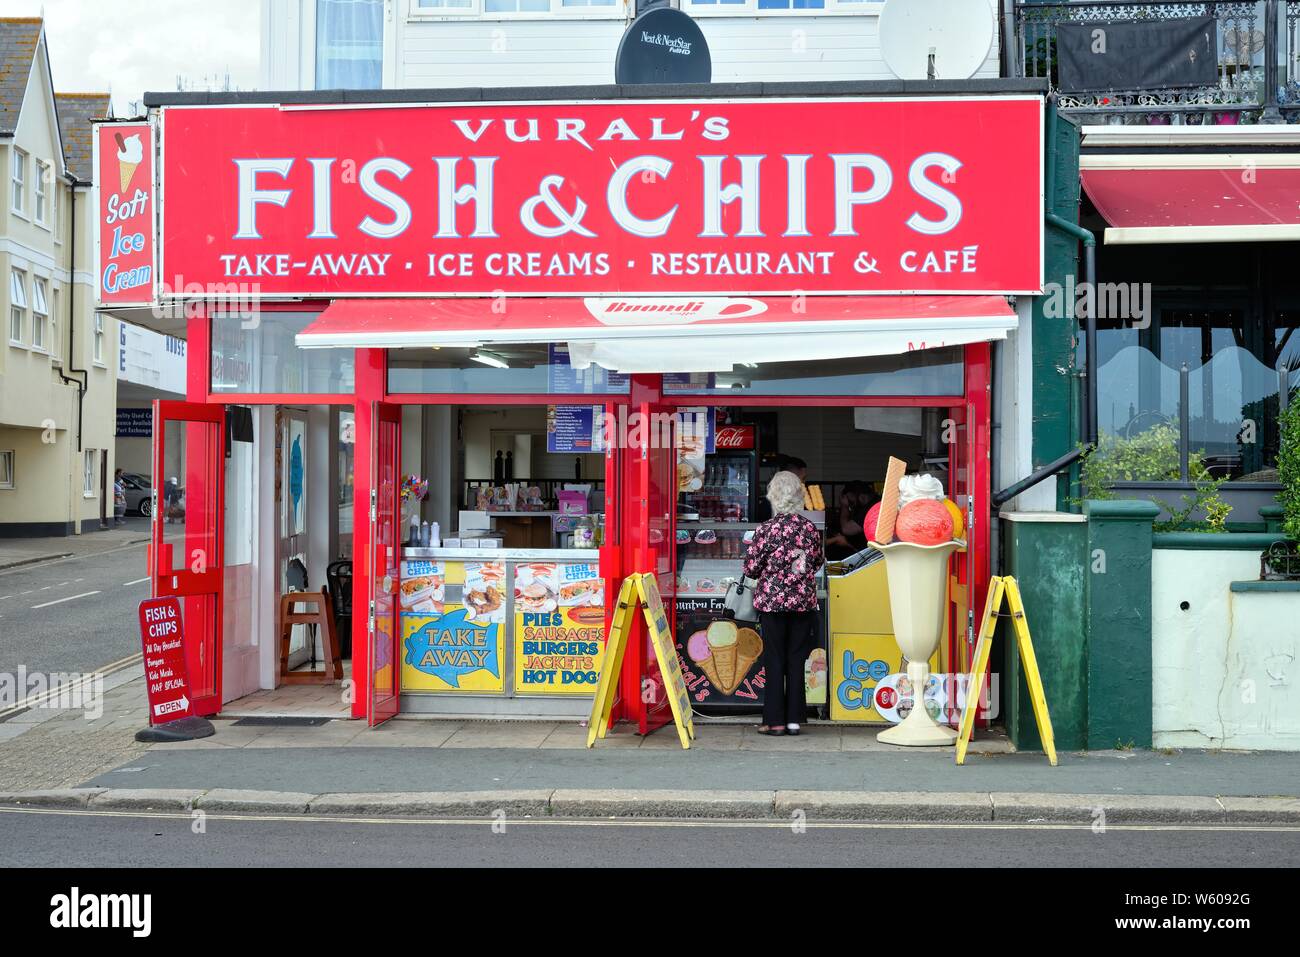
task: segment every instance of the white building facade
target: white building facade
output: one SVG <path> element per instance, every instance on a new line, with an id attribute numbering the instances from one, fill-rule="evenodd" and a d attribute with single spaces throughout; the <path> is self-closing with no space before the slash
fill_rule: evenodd
<path id="1" fill-rule="evenodd" d="M 266 89 L 396 89 L 587 85 L 613 83 L 616 48 L 626 28 L 638 11 L 637 0 L 263 0 L 261 88 Z M 879 18 L 885 4 L 876 0 L 677 0 L 673 4 L 696 19 L 709 45 L 715 83 L 895 79 L 879 53 Z M 1000 76 L 999 42 L 995 39 L 978 77 Z M 969 0 L 996 9 L 996 0 Z M 639 9 L 669 4 L 641 2 Z"/>

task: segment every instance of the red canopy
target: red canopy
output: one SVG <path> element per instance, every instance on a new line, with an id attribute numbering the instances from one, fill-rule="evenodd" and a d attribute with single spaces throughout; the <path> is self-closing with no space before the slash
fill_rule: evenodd
<path id="1" fill-rule="evenodd" d="M 1107 244 L 1126 243 L 1210 242 L 1300 239 L 1300 168 L 1263 165 L 1269 158 L 1260 155 L 1261 165 L 1254 165 L 1249 153 L 1224 158 L 1223 165 L 1184 168 L 1171 156 L 1167 166 L 1145 165 L 1141 168 L 1120 168 L 1114 157 L 1106 168 L 1085 168 L 1081 174 L 1083 189 L 1109 225 L 1105 238 Z M 1155 157 L 1144 157 L 1148 164 Z"/>

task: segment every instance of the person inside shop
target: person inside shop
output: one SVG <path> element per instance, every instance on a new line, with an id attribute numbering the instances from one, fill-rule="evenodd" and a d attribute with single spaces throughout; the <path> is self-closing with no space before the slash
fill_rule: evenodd
<path id="1" fill-rule="evenodd" d="M 789 472 L 795 474 L 801 483 L 805 483 L 808 469 L 806 461 L 798 457 L 782 455 L 777 455 L 778 472 Z M 756 520 L 760 522 L 770 519 L 773 515 L 770 503 L 764 498 L 758 501 L 755 511 Z"/>
<path id="2" fill-rule="evenodd" d="M 832 560 L 842 560 L 866 548 L 869 540 L 864 528 L 865 516 L 875 500 L 869 485 L 860 481 L 853 481 L 846 484 L 841 493 L 838 505 L 838 532 L 827 536 L 826 543 L 826 556 Z"/>
<path id="3" fill-rule="evenodd" d="M 798 513 L 804 506 L 804 485 L 793 471 L 780 471 L 770 480 L 766 495 L 774 516 L 757 527 L 747 550 L 743 568 L 744 576 L 756 582 L 752 600 L 759 617 L 763 646 L 762 659 L 766 680 L 762 723 L 758 733 L 775 736 L 798 733 L 806 711 L 805 684 L 805 661 L 814 646 L 818 614 L 815 578 L 823 563 L 821 535 L 814 523 Z"/>

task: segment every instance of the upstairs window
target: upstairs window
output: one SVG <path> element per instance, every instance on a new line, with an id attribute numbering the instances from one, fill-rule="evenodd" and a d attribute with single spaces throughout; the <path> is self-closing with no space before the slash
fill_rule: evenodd
<path id="1" fill-rule="evenodd" d="M 48 225 L 49 189 L 51 174 L 50 165 L 37 159 L 35 166 L 35 175 L 34 192 L 35 198 L 34 209 L 36 222 L 43 225 Z"/>
<path id="2" fill-rule="evenodd" d="M 25 333 L 27 302 L 25 274 L 20 270 L 15 269 L 11 271 L 10 322 L 9 337 L 12 345 L 25 345 Z"/>
<path id="3" fill-rule="evenodd" d="M 13 211 L 21 215 L 26 215 L 26 194 L 27 154 L 21 150 L 15 148 L 12 175 L 12 194 L 11 203 Z"/>
<path id="4" fill-rule="evenodd" d="M 316 0 L 316 89 L 379 89 L 382 85 L 383 40 L 383 0 Z"/>
<path id="5" fill-rule="evenodd" d="M 47 280 L 41 277 L 33 277 L 32 318 L 32 345 L 34 349 L 48 351 L 47 332 L 49 313 L 47 298 Z"/>

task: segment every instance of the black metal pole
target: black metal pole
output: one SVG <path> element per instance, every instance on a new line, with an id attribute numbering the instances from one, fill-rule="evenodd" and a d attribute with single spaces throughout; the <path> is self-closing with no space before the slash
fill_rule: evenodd
<path id="1" fill-rule="evenodd" d="M 1180 481 L 1185 483 L 1190 481 L 1189 451 L 1189 371 L 1187 365 L 1183 363 L 1180 370 L 1179 447 L 1179 465 Z"/>
<path id="2" fill-rule="evenodd" d="M 1279 0 L 1267 0 L 1265 7 L 1263 82 L 1264 86 L 1262 102 L 1263 108 L 1261 119 L 1263 123 L 1280 123 L 1285 122 L 1278 106 L 1278 66 L 1279 44 L 1278 14 Z"/>

